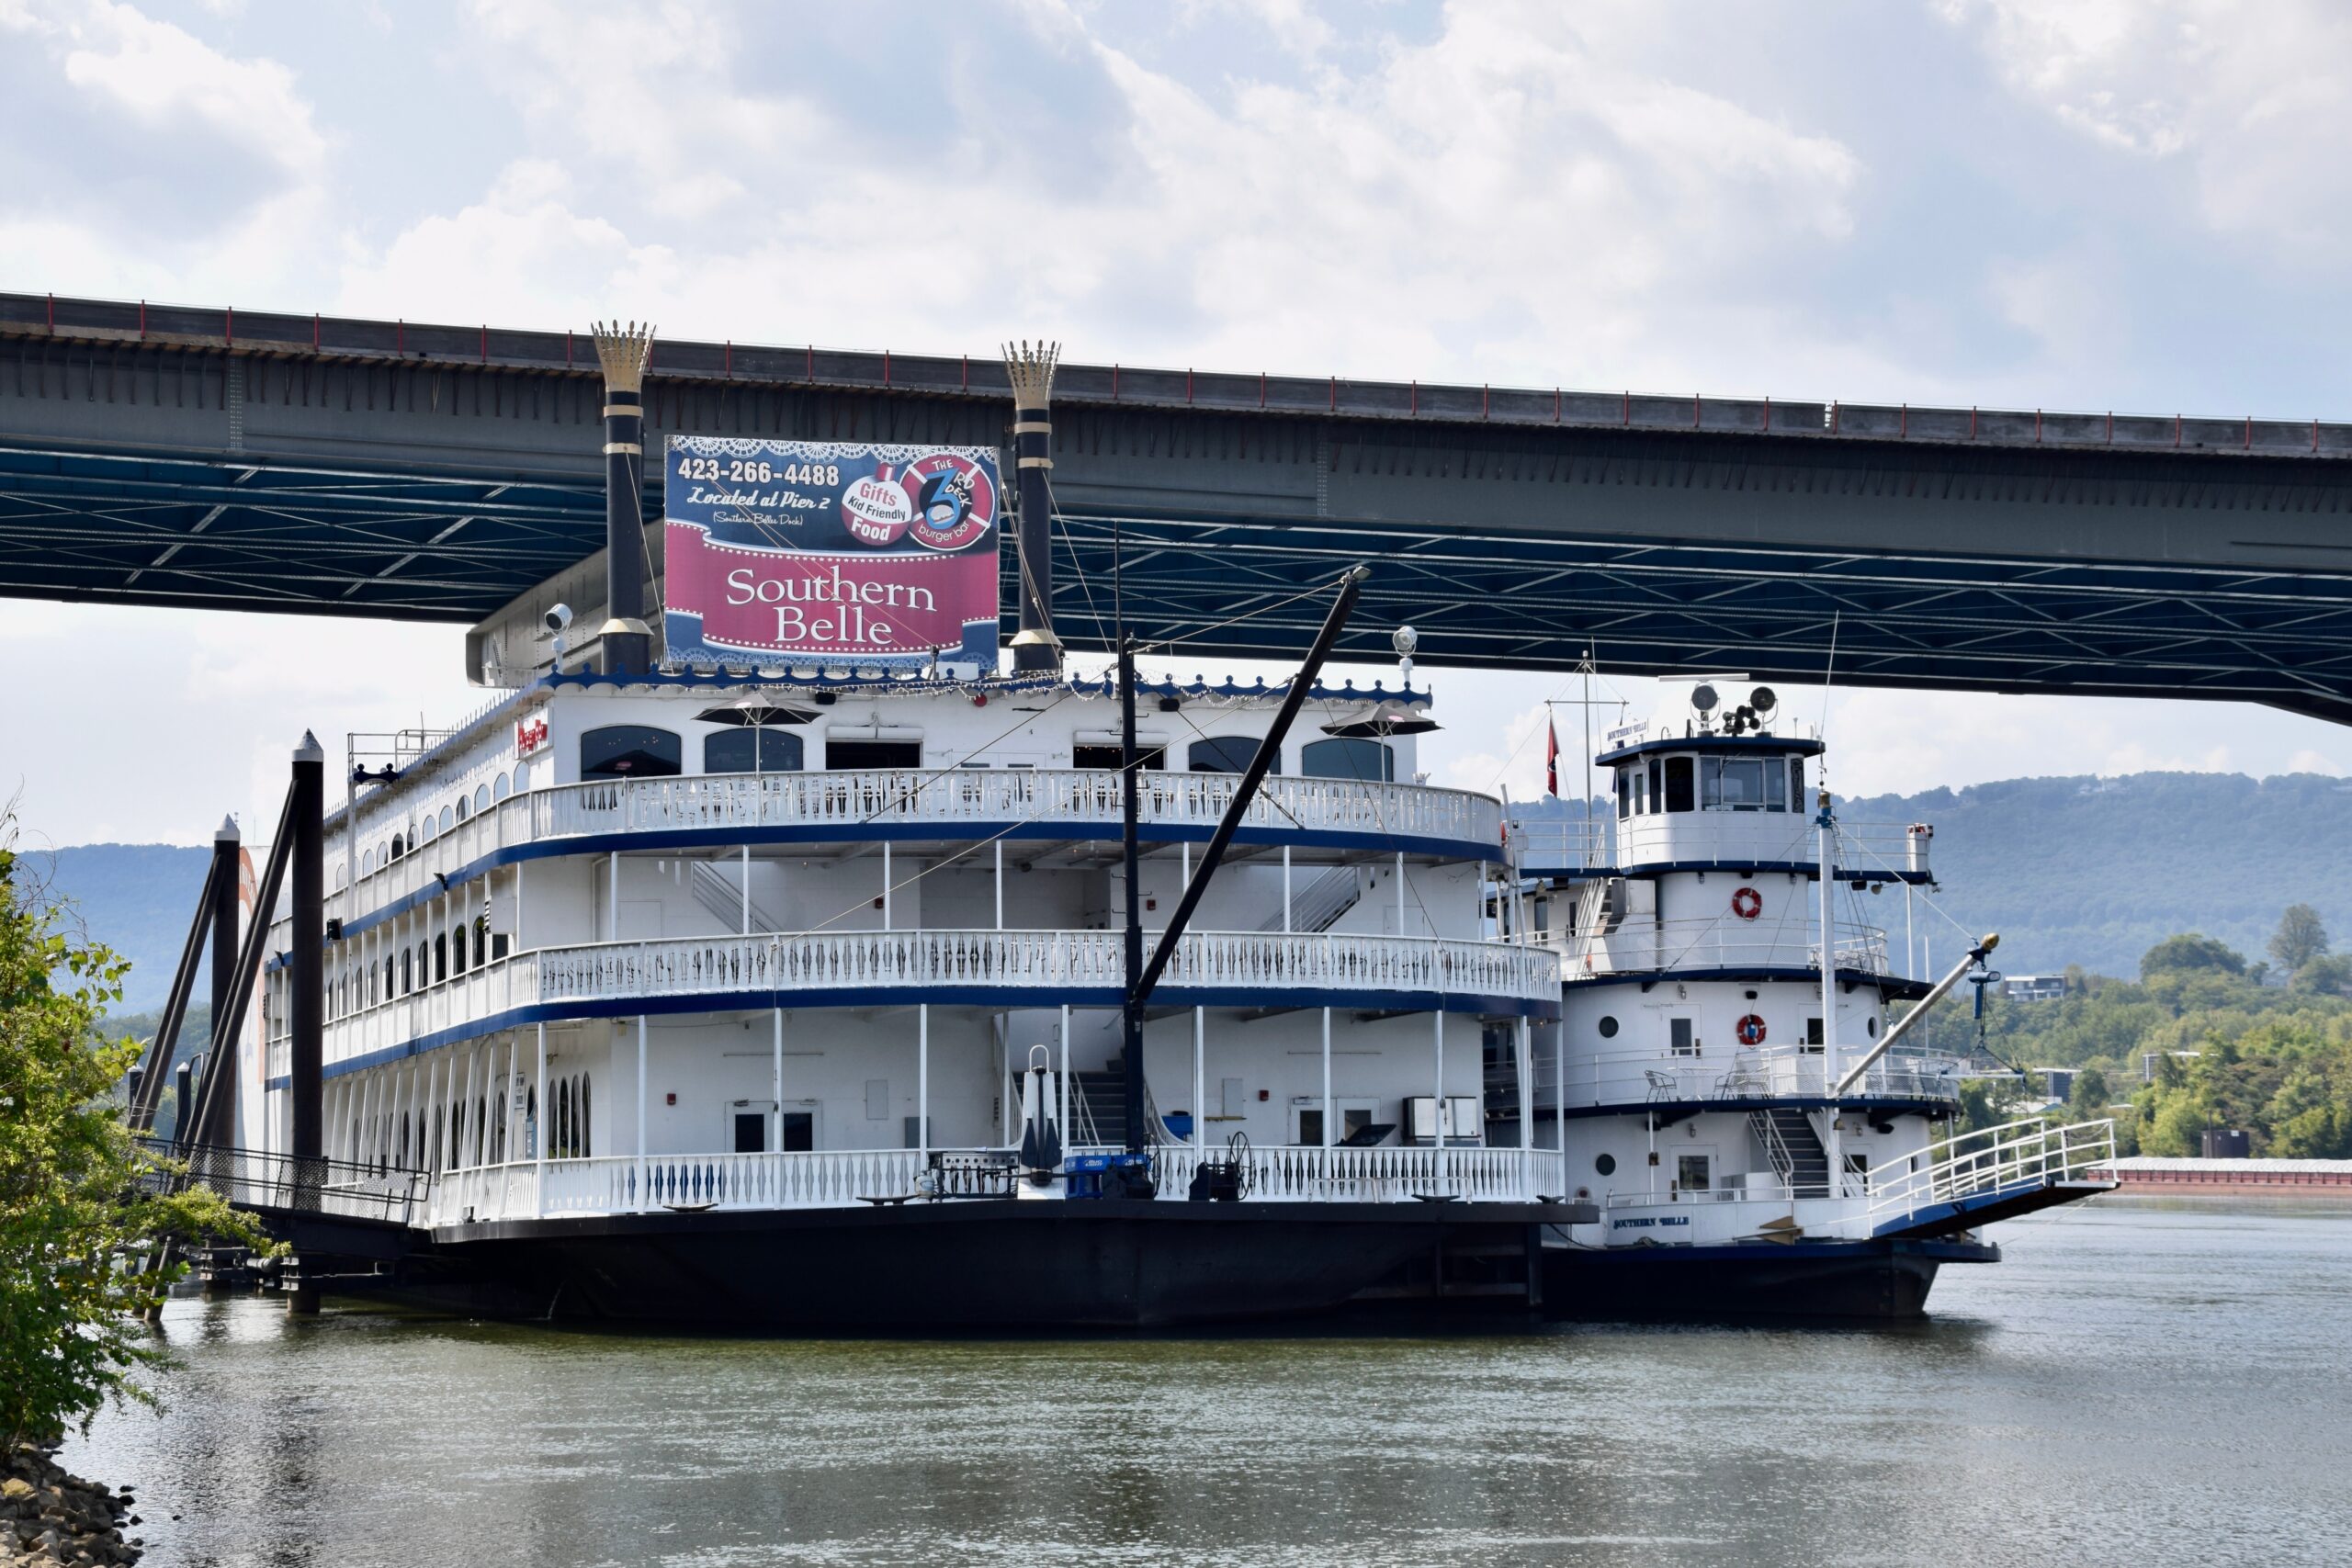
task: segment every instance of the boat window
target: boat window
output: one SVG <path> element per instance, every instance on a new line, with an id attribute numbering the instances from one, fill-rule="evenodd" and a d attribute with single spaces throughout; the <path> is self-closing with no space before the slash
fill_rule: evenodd
<path id="1" fill-rule="evenodd" d="M 446 805 L 441 810 L 438 820 L 440 831 L 445 834 L 452 829 L 454 823 L 453 808 Z"/>
<path id="2" fill-rule="evenodd" d="M 492 787 L 492 796 L 494 801 L 502 801 L 507 797 L 511 792 L 510 776 L 503 772 L 493 780 Z"/>
<path id="3" fill-rule="evenodd" d="M 912 769 L 922 766 L 922 745 L 920 740 L 865 740 L 829 739 L 826 743 L 826 768 L 832 771 L 857 770 Z"/>
<path id="4" fill-rule="evenodd" d="M 1825 1046 L 1825 1039 L 1823 1019 L 1819 1017 L 1812 1017 L 1807 1020 L 1804 1047 L 1808 1050 L 1817 1052 Z"/>
<path id="5" fill-rule="evenodd" d="M 680 775 L 682 769 L 682 748 L 679 737 L 673 732 L 642 725 L 615 725 L 587 730 L 581 739 L 581 773 L 583 777 L 599 776 L 636 777 Z"/>
<path id="6" fill-rule="evenodd" d="M 1773 812 L 1782 812 L 1788 808 L 1788 799 L 1786 792 L 1787 773 L 1780 760 L 1774 759 L 1763 763 L 1765 794 L 1764 809 Z"/>
<path id="7" fill-rule="evenodd" d="M 493 801 L 490 785 L 486 783 L 477 787 L 473 799 L 473 806 L 476 812 L 487 811 Z"/>
<path id="8" fill-rule="evenodd" d="M 471 813 L 471 803 L 469 797 L 460 795 L 456 803 L 456 820 L 461 824 L 469 819 Z"/>
<path id="9" fill-rule="evenodd" d="M 390 858 L 395 860 L 401 858 L 404 852 L 404 841 L 401 835 L 395 834 L 390 840 Z"/>
<path id="10" fill-rule="evenodd" d="M 1808 804 L 1806 799 L 1804 775 L 1804 763 L 1803 758 L 1792 758 L 1789 761 L 1789 788 L 1790 810 L 1806 811 Z"/>
<path id="11" fill-rule="evenodd" d="M 578 1139 L 579 1152 L 582 1157 L 589 1157 L 592 1154 L 590 1130 L 590 1078 L 583 1073 L 581 1077 L 578 1104 L 578 1116 L 579 1120 Z"/>
<path id="12" fill-rule="evenodd" d="M 451 931 L 451 960 L 454 972 L 462 976 L 467 967 L 467 935 L 465 928 L 461 925 Z"/>
<path id="13" fill-rule="evenodd" d="M 1617 1167 L 1613 1155 L 1604 1152 L 1597 1156 L 1594 1162 L 1594 1167 L 1598 1174 L 1604 1178 L 1613 1174 Z"/>
<path id="14" fill-rule="evenodd" d="M 1255 757 L 1260 742 L 1256 737 L 1232 736 L 1209 738 L 1191 742 L 1188 753 L 1188 767 L 1190 772 L 1238 773 L 1244 772 Z M 1268 770 L 1271 775 L 1282 773 L 1278 755 Z"/>
<path id="15" fill-rule="evenodd" d="M 1647 765 L 1649 810 L 1653 813 L 1661 813 L 1665 810 L 1662 768 L 1662 760 L 1653 757 Z"/>
<path id="16" fill-rule="evenodd" d="M 1603 1015 L 1598 1021 L 1597 1028 L 1599 1034 L 1603 1038 L 1613 1038 L 1618 1034 L 1620 1027 L 1618 1020 L 1612 1015 Z"/>
<path id="17" fill-rule="evenodd" d="M 1632 774 L 1627 771 L 1620 770 L 1615 776 L 1616 815 L 1620 820 L 1629 818 L 1632 811 Z"/>
<path id="18" fill-rule="evenodd" d="M 1687 756 L 1666 758 L 1664 764 L 1664 784 L 1665 810 L 1669 813 L 1684 813 L 1695 809 L 1694 759 Z"/>
<path id="19" fill-rule="evenodd" d="M 703 770 L 705 773 L 788 773 L 800 771 L 804 763 L 802 737 L 792 732 L 761 728 L 737 728 L 710 733 L 704 739 Z"/>
<path id="20" fill-rule="evenodd" d="M 448 971 L 448 958 L 447 941 L 446 936 L 436 936 L 434 941 L 434 964 L 433 980 L 436 983 L 447 979 Z"/>
<path id="21" fill-rule="evenodd" d="M 1360 780 L 1363 782 L 1391 782 L 1395 776 L 1393 750 L 1385 743 L 1359 738 L 1340 737 L 1308 743 L 1301 749 L 1301 773 L 1306 776 Z"/>
<path id="22" fill-rule="evenodd" d="M 1073 767 L 1081 770 L 1118 771 L 1123 765 L 1124 754 L 1121 745 L 1073 744 Z M 1147 770 L 1165 769 L 1165 745 L 1147 745 L 1139 741 L 1137 750 L 1138 765 Z M 1240 771 L 1238 770 L 1204 770 L 1196 767 L 1192 771 Z"/>
<path id="23" fill-rule="evenodd" d="M 1714 757 L 1701 760 L 1702 808 L 1709 810 L 1757 810 L 1762 807 L 1764 762 L 1760 760 Z"/>
<path id="24" fill-rule="evenodd" d="M 435 836 L 435 819 L 429 815 L 424 818 L 421 831 L 413 842 L 420 845 L 432 840 Z"/>
<path id="25" fill-rule="evenodd" d="M 412 955 L 404 947 L 401 954 L 401 994 L 407 995 L 413 989 L 413 978 L 412 967 Z"/>
<path id="26" fill-rule="evenodd" d="M 1711 1156 L 1703 1154 L 1683 1154 L 1678 1156 L 1676 1181 L 1680 1190 L 1686 1192 L 1708 1191 L 1711 1188 Z"/>
<path id="27" fill-rule="evenodd" d="M 1635 815 L 1646 814 L 1653 808 L 1645 788 L 1646 783 L 1645 771 L 1637 764 L 1632 772 L 1633 810 Z"/>
<path id="28" fill-rule="evenodd" d="M 1691 1055 L 1699 1054 L 1699 1045 L 1694 1034 L 1694 1021 L 1686 1016 L 1669 1019 L 1669 1045 L 1671 1053 L 1678 1055 Z"/>

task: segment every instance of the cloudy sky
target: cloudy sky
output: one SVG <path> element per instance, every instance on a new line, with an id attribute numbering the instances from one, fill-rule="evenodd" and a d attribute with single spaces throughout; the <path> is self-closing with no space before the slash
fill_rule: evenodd
<path id="1" fill-rule="evenodd" d="M 2352 304 L 2352 7 L 2328 0 L 1931 0 L 1922 4 L 1314 4 L 1312 0 L 798 5 L 0 0 L 0 288 L 560 328 L 618 312 L 685 336 L 964 352 L 1044 333 L 1081 358 L 1329 374 L 1826 398 L 2340 418 Z M 449 721 L 469 707 L 455 630 L 18 604 L 0 622 L 0 647 L 18 671 L 70 648 L 64 669 L 0 692 L 0 793 L 19 788 L 26 826 L 49 842 L 206 838 L 223 807 L 270 813 L 294 736 Z M 2256 708 L 1853 692 L 1828 705 L 1840 788 L 1859 794 L 2016 775 L 2171 769 L 2352 772 L 2352 735 Z M 1449 725 L 1428 753 L 1440 783 L 1539 788 L 1543 704 L 1561 681 L 1437 675 Z M 1620 680 L 1603 688 L 1645 710 L 1653 687 Z"/>

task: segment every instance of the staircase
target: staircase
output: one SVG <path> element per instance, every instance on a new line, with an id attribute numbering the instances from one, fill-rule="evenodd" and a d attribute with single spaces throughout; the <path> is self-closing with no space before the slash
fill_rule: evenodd
<path id="1" fill-rule="evenodd" d="M 1292 899 L 1288 929 L 1295 933 L 1317 933 L 1326 931 L 1363 897 L 1363 881 L 1358 868 L 1348 864 L 1329 869 L 1295 892 Z M 1279 912 L 1258 928 L 1262 933 L 1284 930 L 1283 919 Z"/>
<path id="2" fill-rule="evenodd" d="M 1827 1155 L 1808 1115 L 1794 1106 L 1775 1106 L 1750 1113 L 1750 1123 L 1779 1177 L 1796 1197 L 1823 1197 L 1830 1194 Z"/>
<path id="3" fill-rule="evenodd" d="M 1074 1101 L 1071 1120 L 1090 1134 L 1089 1141 L 1102 1146 L 1125 1147 L 1127 1137 L 1123 1069 L 1115 1065 L 1103 1070 L 1072 1072 Z"/>
<path id="4" fill-rule="evenodd" d="M 742 884 L 714 863 L 695 860 L 689 864 L 689 879 L 693 895 L 703 909 L 720 921 L 726 932 L 740 931 L 743 917 Z M 782 929 L 777 919 L 755 900 L 750 909 L 755 931 L 775 931 Z"/>

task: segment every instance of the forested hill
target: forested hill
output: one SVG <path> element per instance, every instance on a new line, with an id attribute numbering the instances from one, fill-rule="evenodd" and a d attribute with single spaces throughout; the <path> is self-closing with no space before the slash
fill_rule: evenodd
<path id="1" fill-rule="evenodd" d="M 72 903 L 91 937 L 132 962 L 119 1011 L 135 1012 L 162 1007 L 206 877 L 210 848 L 106 843 L 23 852 L 23 868 L 31 879 L 46 881 L 53 893 Z M 209 970 L 200 970 L 196 996 L 208 997 Z"/>
<path id="2" fill-rule="evenodd" d="M 1941 907 L 1971 930 L 2002 933 L 1997 966 L 2009 975 L 2062 972 L 2069 964 L 2120 977 L 2136 976 L 2141 954 L 2171 933 L 2199 931 L 2257 960 L 2285 906 L 2301 901 L 2316 908 L 2330 931 L 2352 935 L 2352 781 L 2300 773 L 2257 781 L 2236 774 L 2143 773 L 2110 779 L 2085 777 L 2014 780 L 1908 796 L 1884 795 L 1840 801 L 1839 815 L 1853 823 L 1931 823 Z M 1902 900 L 1892 891 L 1867 906 L 1900 942 Z M 1951 952 L 1951 928 L 1939 920 L 1936 953 Z M 1573 814 L 1574 803 L 1544 803 Z"/>

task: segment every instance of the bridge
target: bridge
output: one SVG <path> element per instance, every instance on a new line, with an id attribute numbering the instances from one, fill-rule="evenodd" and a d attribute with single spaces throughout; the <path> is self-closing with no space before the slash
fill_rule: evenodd
<path id="1" fill-rule="evenodd" d="M 1732 666 L 1770 680 L 1822 680 L 1861 684 L 2246 701 L 2352 722 L 2352 425 L 2314 420 L 2009 411 L 1432 384 L 1070 364 L 1055 385 L 1055 620 L 1070 647 L 1105 649 L 1114 553 L 1130 616 L 1146 634 L 1203 656 L 1290 657 L 1312 637 L 1317 605 L 1281 604 L 1305 582 L 1367 556 L 1381 563 L 1340 658 L 1386 660 L 1389 626 L 1416 625 L 1424 663 L 1567 669 L 1592 649 L 1604 666 L 1640 673 Z M 588 335 L 0 294 L 0 596 L 474 623 L 603 545 L 600 387 Z M 997 358 L 663 340 L 648 383 L 651 432 L 1004 445 L 1010 389 Z"/>

